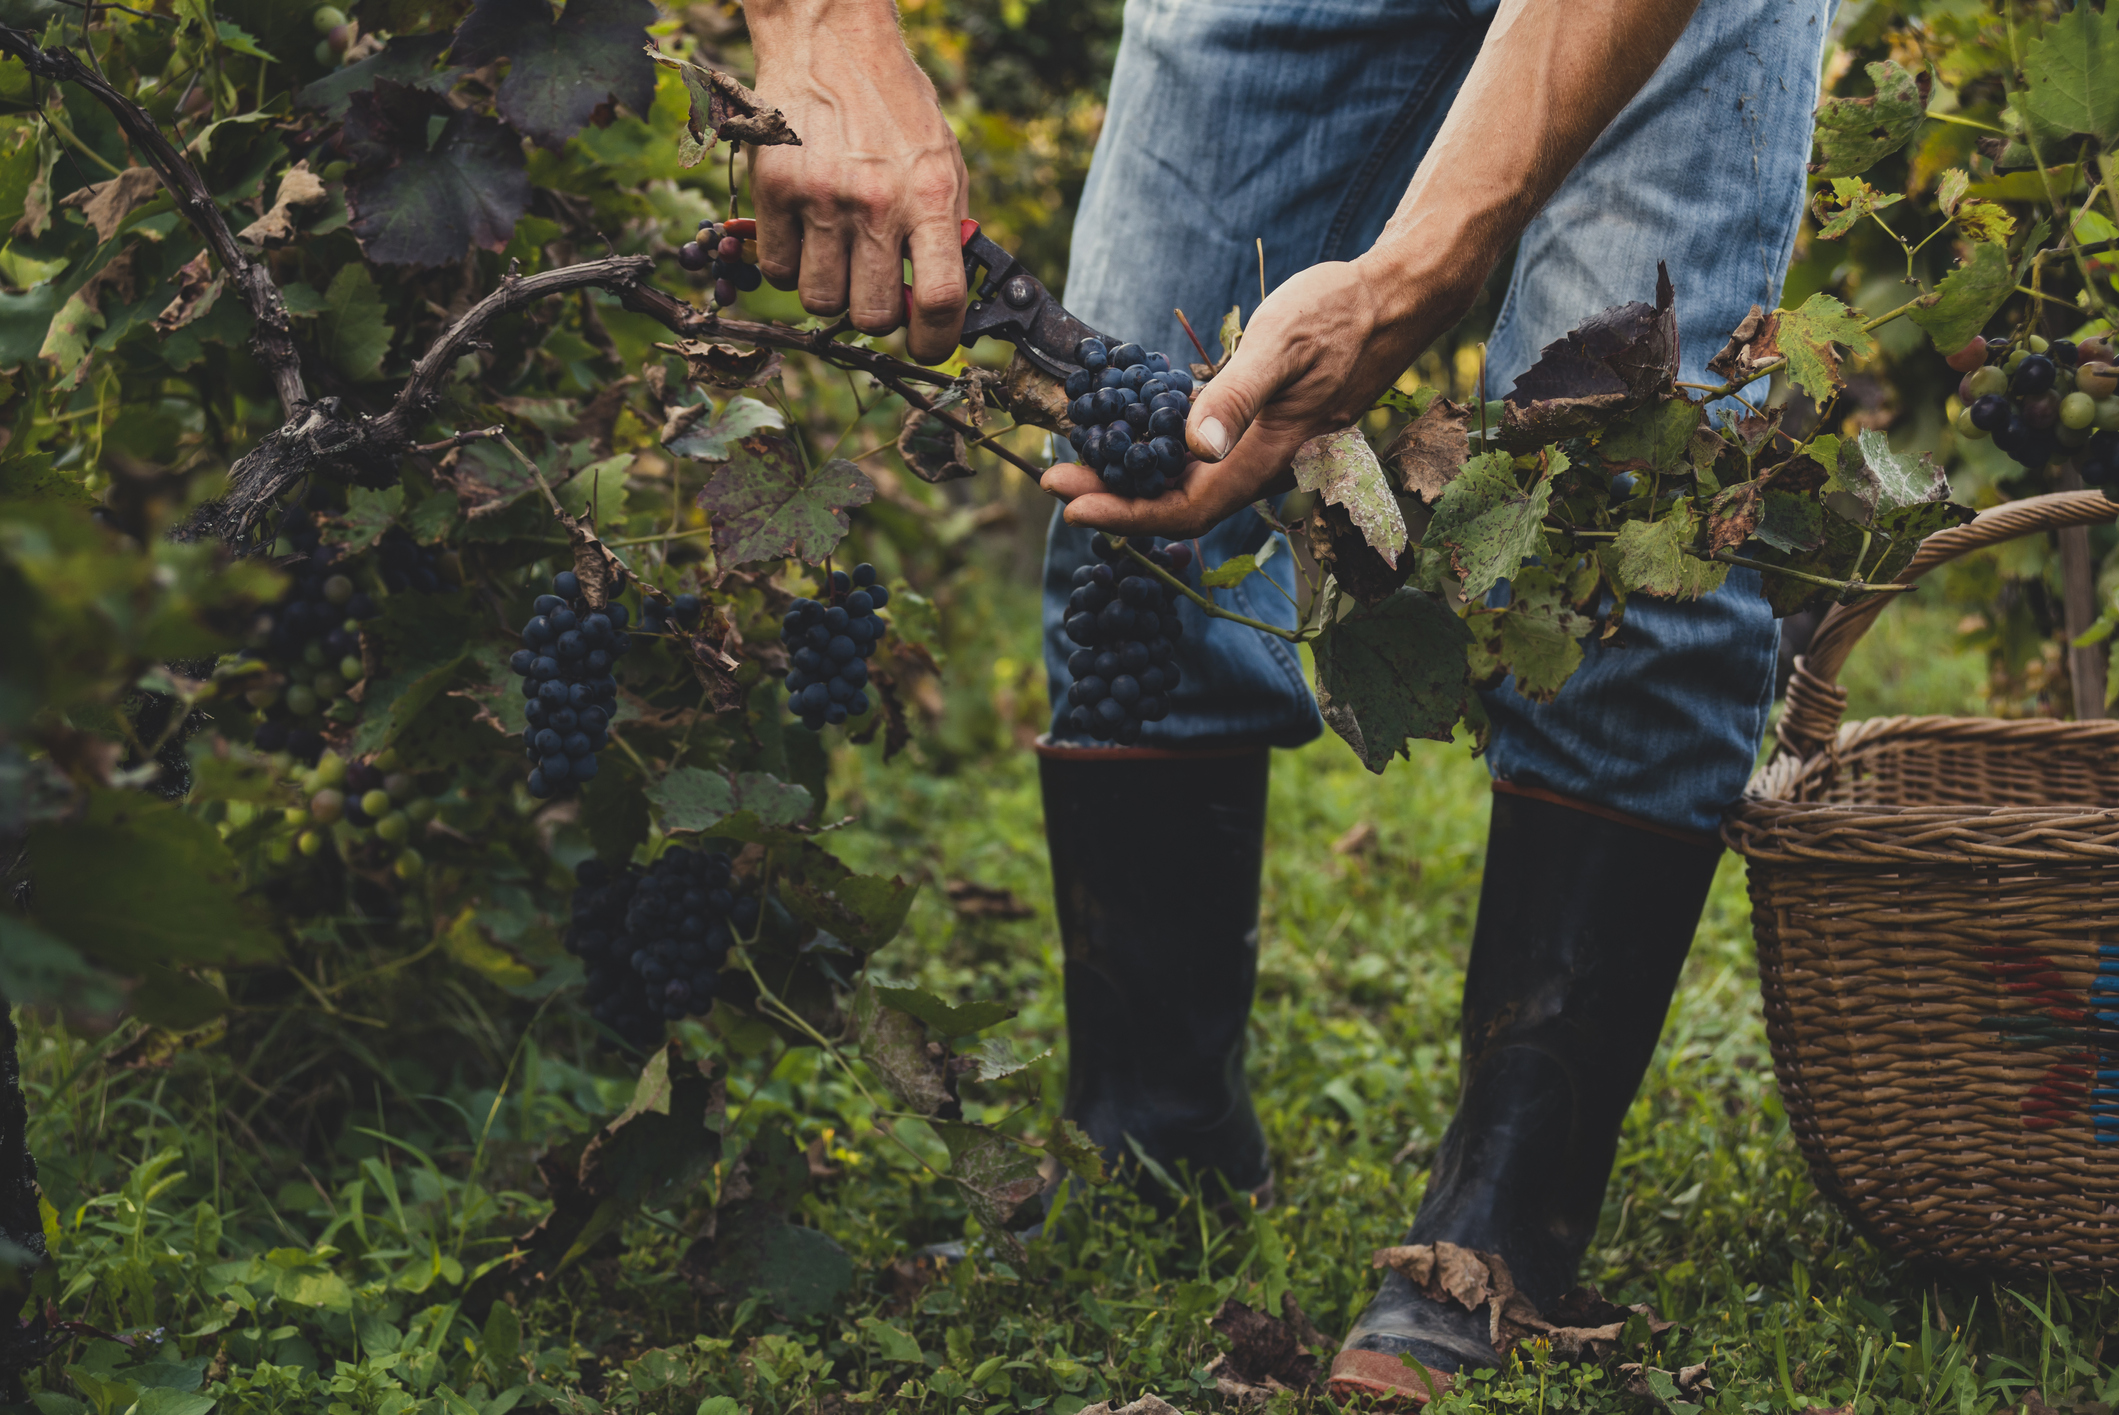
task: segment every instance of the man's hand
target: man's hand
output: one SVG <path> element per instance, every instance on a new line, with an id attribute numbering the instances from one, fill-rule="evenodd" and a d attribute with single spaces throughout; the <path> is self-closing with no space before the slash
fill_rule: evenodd
<path id="1" fill-rule="evenodd" d="M 912 259 L 909 344 L 914 359 L 940 363 L 955 350 L 966 304 L 958 221 L 968 214 L 966 173 L 956 140 L 940 109 L 933 86 L 905 49 L 890 0 L 755 0 L 746 7 L 758 65 L 757 91 L 784 114 L 803 144 L 751 149 L 761 271 L 776 287 L 798 289 L 805 309 L 823 316 L 845 312 L 863 333 L 885 334 L 907 323 L 901 260 Z"/>
<path id="2" fill-rule="evenodd" d="M 1402 272 L 1392 273 L 1393 284 L 1379 286 L 1376 260 L 1317 265 L 1291 278 L 1260 305 L 1227 367 L 1206 384 L 1189 413 L 1186 434 L 1193 460 L 1174 487 L 1152 500 L 1132 500 L 1107 492 L 1095 470 L 1075 464 L 1056 464 L 1042 478 L 1043 489 L 1067 501 L 1066 520 L 1118 533 L 1189 539 L 1261 497 L 1292 488 L 1289 466 L 1304 441 L 1355 423 L 1421 350 L 1455 321 L 1468 301 L 1461 278 L 1439 273 L 1410 300 Z"/>

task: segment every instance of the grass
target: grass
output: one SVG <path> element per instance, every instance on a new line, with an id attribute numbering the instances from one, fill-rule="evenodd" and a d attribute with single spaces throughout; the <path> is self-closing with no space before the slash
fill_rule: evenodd
<path id="1" fill-rule="evenodd" d="M 1234 1408 L 1203 1371 L 1222 1344 L 1207 1322 L 1226 1297 L 1276 1309 L 1282 1290 L 1334 1335 L 1372 1292 L 1371 1250 L 1397 1240 L 1415 1210 L 1455 1092 L 1455 1004 L 1478 891 L 1488 795 L 1484 770 L 1463 748 L 1426 743 L 1376 778 L 1332 738 L 1276 758 L 1251 1075 L 1278 1170 L 1279 1204 L 1223 1223 L 1189 1202 L 1169 1221 L 1135 1205 L 1066 1210 L 1020 1265 L 980 1258 L 939 1269 L 911 1260 L 919 1245 L 977 1233 L 959 1198 L 911 1157 L 945 1153 L 920 1121 L 898 1121 L 893 1144 L 817 1051 L 760 1044 L 732 1062 L 727 1150 L 774 1130 L 811 1149 L 817 1170 L 796 1211 L 852 1256 L 853 1286 L 819 1315 L 787 1320 L 753 1299 L 703 1297 L 674 1272 L 676 1258 L 712 1217 L 702 1194 L 683 1194 L 530 1299 L 474 1324 L 462 1307 L 472 1277 L 545 1207 L 532 1158 L 624 1105 L 632 1078 L 588 1048 L 566 1005 L 508 996 L 461 971 L 419 975 L 428 996 L 449 995 L 455 1050 L 407 1038 L 399 1055 L 320 1048 L 320 1067 L 358 1074 L 358 1088 L 256 1074 L 257 1028 L 129 1070 L 48 1019 L 24 1018 L 35 1139 L 62 1234 L 56 1310 L 111 1334 L 162 1333 L 127 1347 L 76 1329 L 34 1379 L 40 1415 L 192 1415 L 325 1409 L 332 1415 L 496 1415 L 537 1406 L 729 1415 L 738 1410 L 1072 1411 L 1153 1392 L 1185 1410 Z M 1997 1288 L 1916 1271 L 1872 1248 L 1816 1195 L 1788 1133 L 1763 1042 L 1740 861 L 1724 858 L 1661 1047 L 1627 1122 L 1603 1224 L 1583 1273 L 1616 1302 L 1649 1302 L 1679 1326 L 1645 1350 L 1600 1364 L 1514 1359 L 1445 1402 L 1454 1410 L 1984 1412 L 2044 1402 L 2109 1415 L 2119 1378 L 2101 1355 L 2117 1309 L 2109 1294 Z M 1033 759 L 1019 739 L 1038 719 L 1031 609 L 1021 591 L 995 585 L 990 625 L 951 662 L 952 707 L 942 731 L 893 764 L 847 752 L 834 765 L 832 813 L 859 816 L 837 843 L 849 864 L 931 880 L 876 971 L 958 999 L 997 998 L 1021 1013 L 997 1031 L 1026 1057 L 1062 1042 L 1059 977 Z M 1897 605 L 1849 665 L 1853 712 L 1978 711 L 1984 665 L 1958 653 L 1944 611 Z M 1041 1131 L 1057 1111 L 1064 1057 L 985 1090 L 973 1110 L 994 1117 L 1027 1102 Z M 1034 912 L 1014 921 L 955 913 L 940 886 L 959 879 L 1011 892 Z M 1665 1373 L 1704 1363 L 1715 1393 L 1658 1380 L 1628 1395 L 1622 1358 Z M 1281 1393 L 1274 1410 L 1324 1410 L 1323 1398 Z M 359 1102 L 299 1105 L 309 1086 Z M 1365 849 L 1333 848 L 1364 823 Z"/>

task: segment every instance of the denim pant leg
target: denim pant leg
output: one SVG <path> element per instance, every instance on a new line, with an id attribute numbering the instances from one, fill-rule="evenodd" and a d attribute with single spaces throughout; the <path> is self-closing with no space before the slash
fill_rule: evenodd
<path id="1" fill-rule="evenodd" d="M 1260 287 L 1259 241 L 1269 286 L 1317 262 L 1365 250 L 1397 200 L 1476 53 L 1496 0 L 1129 0 L 1107 113 L 1078 214 L 1064 295 L 1069 308 L 1098 329 L 1186 360 L 1196 356 L 1172 310 L 1182 308 L 1209 345 L 1230 306 L 1256 309 Z M 1178 663 L 1183 675 L 1166 719 L 1143 725 L 1142 745 L 1193 748 L 1259 742 L 1290 747 L 1315 738 L 1322 727 L 1297 654 L 1282 640 L 1200 614 L 1187 603 Z M 1074 648 L 1062 629 L 1071 573 L 1089 559 L 1090 533 L 1067 527 L 1056 514 L 1046 553 L 1044 630 L 1057 737 L 1066 736 L 1067 660 Z M 1198 546 L 1208 565 L 1279 542 L 1265 572 L 1291 595 L 1294 560 L 1283 540 L 1247 510 L 1215 527 Z M 1254 579 L 1214 594 L 1218 602 L 1256 619 L 1293 626 L 1292 600 Z"/>
<path id="2" fill-rule="evenodd" d="M 1683 379 L 1707 382 L 1704 366 L 1753 303 L 1774 309 L 1805 201 L 1805 169 L 1831 0 L 1723 0 L 1700 8 L 1669 57 L 1523 234 L 1512 284 L 1489 348 L 1489 396 L 1496 396 L 1553 341 L 1594 311 L 1629 300 L 1653 301 L 1657 261 L 1666 262 L 1676 289 Z M 1550 704 L 1534 704 L 1505 683 L 1484 696 L 1495 729 L 1488 759 L 1496 779 L 1550 790 L 1674 828 L 1711 833 L 1752 769 L 1770 705 L 1778 630 L 1753 571 L 1737 569 L 1718 592 L 1691 602 L 1631 598 L 1617 643 L 1588 643 L 1583 664 Z"/>

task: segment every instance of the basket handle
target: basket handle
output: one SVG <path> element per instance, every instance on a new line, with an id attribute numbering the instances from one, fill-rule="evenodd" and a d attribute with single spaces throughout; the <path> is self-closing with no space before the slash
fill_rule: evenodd
<path id="1" fill-rule="evenodd" d="M 1872 595 L 1850 605 L 1834 604 L 1827 612 L 1804 654 L 1796 659 L 1777 733 L 1783 752 L 1809 756 L 1834 738 L 1845 710 L 1847 691 L 1836 680 L 1853 648 L 1894 595 Z M 2119 516 L 2119 506 L 2099 491 L 2067 491 L 2010 501 L 1981 512 L 1969 523 L 1935 533 L 1923 541 L 1910 565 L 1897 577 L 1897 583 L 1911 583 L 1936 566 L 1969 553 L 2028 534 L 2108 522 Z"/>

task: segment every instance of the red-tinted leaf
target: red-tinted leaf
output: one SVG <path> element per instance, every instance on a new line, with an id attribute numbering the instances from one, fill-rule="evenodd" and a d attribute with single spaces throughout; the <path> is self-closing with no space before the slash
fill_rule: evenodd
<path id="1" fill-rule="evenodd" d="M 481 0 L 457 31 L 450 57 L 457 63 L 475 67 L 508 59 L 510 71 L 496 94 L 498 111 L 516 130 L 553 149 L 581 130 L 599 107 L 613 100 L 644 116 L 653 98 L 653 66 L 643 50 L 647 26 L 657 18 L 651 0 L 571 0 L 555 23 L 547 0 Z"/>
<path id="2" fill-rule="evenodd" d="M 781 436 L 755 436 L 742 439 L 735 454 L 698 495 L 697 504 L 714 518 L 714 549 L 725 566 L 793 556 L 814 564 L 828 556 L 850 529 L 847 509 L 867 504 L 874 496 L 874 485 L 856 464 L 837 458 L 812 471 L 804 465 L 794 445 Z"/>
<path id="3" fill-rule="evenodd" d="M 505 245 L 529 200 L 530 186 L 518 137 L 500 122 L 469 111 L 454 111 L 432 95 L 386 80 L 351 98 L 344 143 L 370 170 L 348 184 L 347 195 L 355 216 L 352 227 L 369 259 L 385 264 L 431 267 L 458 262 L 473 245 L 497 250 Z M 449 114 L 431 149 L 427 143 L 428 118 Z"/>
<path id="4" fill-rule="evenodd" d="M 1605 310 L 1544 349 L 1537 363 L 1519 378 L 1508 396 L 1503 445 L 1524 450 L 1595 429 L 1619 414 L 1670 393 L 1677 372 L 1679 348 L 1673 289 L 1665 268 L 1658 263 L 1657 302 L 1653 307 L 1637 301 Z"/>

